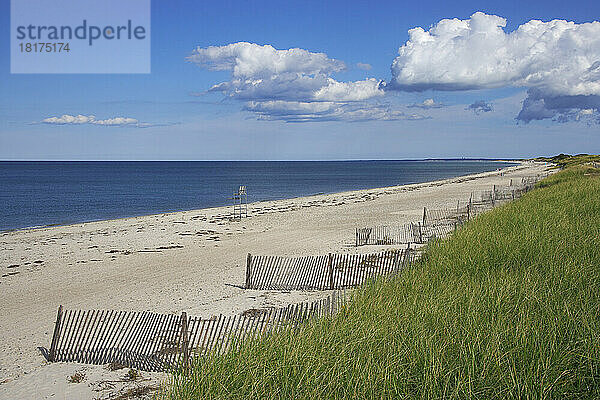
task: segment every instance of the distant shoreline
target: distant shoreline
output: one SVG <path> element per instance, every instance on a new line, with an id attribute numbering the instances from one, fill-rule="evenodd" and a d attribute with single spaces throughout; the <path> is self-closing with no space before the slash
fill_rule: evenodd
<path id="1" fill-rule="evenodd" d="M 358 162 L 381 161 L 481 161 L 514 162 L 523 162 L 534 159 L 489 158 L 408 158 L 406 159 L 342 159 L 320 160 L 28 160 L 22 159 L 8 160 L 6 159 L 0 160 L 0 163 L 10 163 L 14 162 L 23 163 L 85 163 L 109 163 L 113 162 L 117 163 L 128 162 L 134 163 L 141 162 L 139 163 L 186 162 L 194 163 L 211 162 L 246 162 L 250 163 L 255 162 Z"/>
<path id="2" fill-rule="evenodd" d="M 65 227 L 111 221 L 125 220 L 135 218 L 169 215 L 185 212 L 222 209 L 225 210 L 231 208 L 231 205 L 220 205 L 220 206 L 197 208 L 172 210 L 161 212 L 144 213 L 113 218 L 107 218 L 91 219 L 72 222 L 60 222 L 48 224 L 9 229 L 0 229 L 0 234 L 23 231 L 29 231 L 40 230 L 57 227 Z M 259 200 L 248 202 L 249 206 L 267 202 L 273 202 L 302 199 L 320 196 L 347 194 L 361 191 L 390 189 L 404 186 L 429 184 L 451 180 L 459 178 L 466 178 L 492 172 L 496 172 L 498 170 L 490 170 L 490 171 L 468 174 L 433 180 L 397 185 L 357 189 L 334 192 L 322 192 L 305 195 L 272 199 Z M 498 169 L 504 170 L 526 164 L 530 161 L 524 160 L 507 160 L 485 159 L 420 159 L 418 160 L 359 160 L 364 161 L 457 161 L 484 161 L 515 164 Z M 121 161 L 106 161 L 109 162 L 123 162 Z M 358 160 L 347 160 L 350 161 L 360 161 Z M 103 163 L 105 161 L 98 161 Z"/>

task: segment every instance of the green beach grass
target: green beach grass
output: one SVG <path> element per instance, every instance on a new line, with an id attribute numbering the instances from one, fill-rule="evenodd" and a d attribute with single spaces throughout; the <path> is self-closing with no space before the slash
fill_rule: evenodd
<path id="1" fill-rule="evenodd" d="M 223 356 L 196 361 L 189 375 L 176 374 L 158 397 L 166 399 L 257 398 L 313 399 L 346 398 L 375 399 L 400 398 L 600 398 L 600 170 L 587 166 L 572 166 L 538 183 L 538 188 L 516 201 L 493 210 L 470 222 L 448 239 L 428 245 L 424 256 L 417 265 L 393 278 L 371 281 L 356 291 L 351 302 L 335 317 L 315 321 L 295 331 L 286 331 L 259 341 L 247 343 L 239 351 Z"/>
<path id="2" fill-rule="evenodd" d="M 596 163 L 600 163 L 600 155 L 579 154 L 574 156 L 566 154 L 561 154 L 551 157 L 538 157 L 533 160 L 538 161 L 554 163 L 557 167 L 564 168 L 572 166 L 583 165 L 583 164 L 595 162 Z"/>

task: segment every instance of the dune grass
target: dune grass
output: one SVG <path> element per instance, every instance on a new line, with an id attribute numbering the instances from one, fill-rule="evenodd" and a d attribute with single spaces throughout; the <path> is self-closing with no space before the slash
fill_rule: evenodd
<path id="1" fill-rule="evenodd" d="M 594 155 L 584 154 L 572 155 L 564 154 L 560 154 L 552 157 L 539 157 L 534 160 L 539 161 L 554 163 L 557 167 L 564 168 L 580 165 L 587 163 L 600 163 L 600 155 Z"/>
<path id="2" fill-rule="evenodd" d="M 228 355 L 196 361 L 189 375 L 176 374 L 160 396 L 165 399 L 256 398 L 300 398 L 304 399 L 359 398 L 375 399 L 402 398 L 600 398 L 600 175 L 592 168 L 579 166 L 562 171 L 540 183 L 538 188 L 522 198 L 476 218 L 448 239 L 429 245 L 423 258 L 417 265 L 394 278 L 371 281 L 355 292 L 353 301 L 335 317 L 316 321 L 294 331 L 287 331 L 260 341 L 248 343 L 239 351 Z"/>

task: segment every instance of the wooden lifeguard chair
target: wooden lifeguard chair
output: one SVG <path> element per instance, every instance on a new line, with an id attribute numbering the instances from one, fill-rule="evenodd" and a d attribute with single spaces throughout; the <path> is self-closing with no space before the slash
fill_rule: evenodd
<path id="1" fill-rule="evenodd" d="M 234 193 L 231 199 L 233 202 L 233 219 L 237 219 L 241 220 L 243 216 L 244 217 L 248 217 L 247 197 L 247 193 L 246 186 L 239 186 L 238 191 Z"/>

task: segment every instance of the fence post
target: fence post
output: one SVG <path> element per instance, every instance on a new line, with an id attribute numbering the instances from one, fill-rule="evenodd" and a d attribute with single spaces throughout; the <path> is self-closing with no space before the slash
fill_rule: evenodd
<path id="1" fill-rule="evenodd" d="M 427 210 L 425 206 L 423 209 L 423 217 L 422 222 L 424 226 L 426 223 L 426 210 Z"/>
<path id="2" fill-rule="evenodd" d="M 408 243 L 405 253 L 403 261 L 403 268 L 405 268 L 408 266 L 410 266 L 410 254 L 411 250 L 410 243 Z"/>
<path id="3" fill-rule="evenodd" d="M 56 348 L 58 344 L 60 333 L 60 327 L 62 319 L 63 310 L 63 306 L 61 304 L 58 309 L 56 321 L 52 339 L 48 357 L 50 362 L 54 362 L 56 359 Z"/>
<path id="4" fill-rule="evenodd" d="M 495 197 L 496 185 L 493 185 L 492 196 L 491 202 L 492 200 L 492 206 L 495 206 Z"/>
<path id="5" fill-rule="evenodd" d="M 248 253 L 247 256 L 246 275 L 246 288 L 249 289 L 251 284 L 251 269 L 252 257 L 250 253 Z"/>
<path id="6" fill-rule="evenodd" d="M 421 223 L 418 223 L 419 242 L 419 243 L 423 243 L 423 238 L 421 226 Z"/>
<path id="7" fill-rule="evenodd" d="M 189 348 L 188 325 L 188 320 L 186 312 L 182 312 L 181 319 L 181 337 L 183 361 L 183 365 L 187 370 L 189 359 Z"/>
<path id="8" fill-rule="evenodd" d="M 333 264 L 333 255 L 330 253 L 329 252 L 328 259 L 328 263 L 329 283 L 329 287 L 332 291 L 334 288 L 334 283 Z"/>
<path id="9" fill-rule="evenodd" d="M 359 243 L 359 232 L 358 228 L 355 228 L 355 247 L 358 247 Z"/>
<path id="10" fill-rule="evenodd" d="M 470 214 L 471 204 L 469 204 L 471 203 L 467 204 L 467 221 L 471 220 L 470 219 Z"/>
<path id="11" fill-rule="evenodd" d="M 337 291 L 334 291 L 331 296 L 331 305 L 330 314 L 332 315 L 336 314 L 337 308 Z"/>

